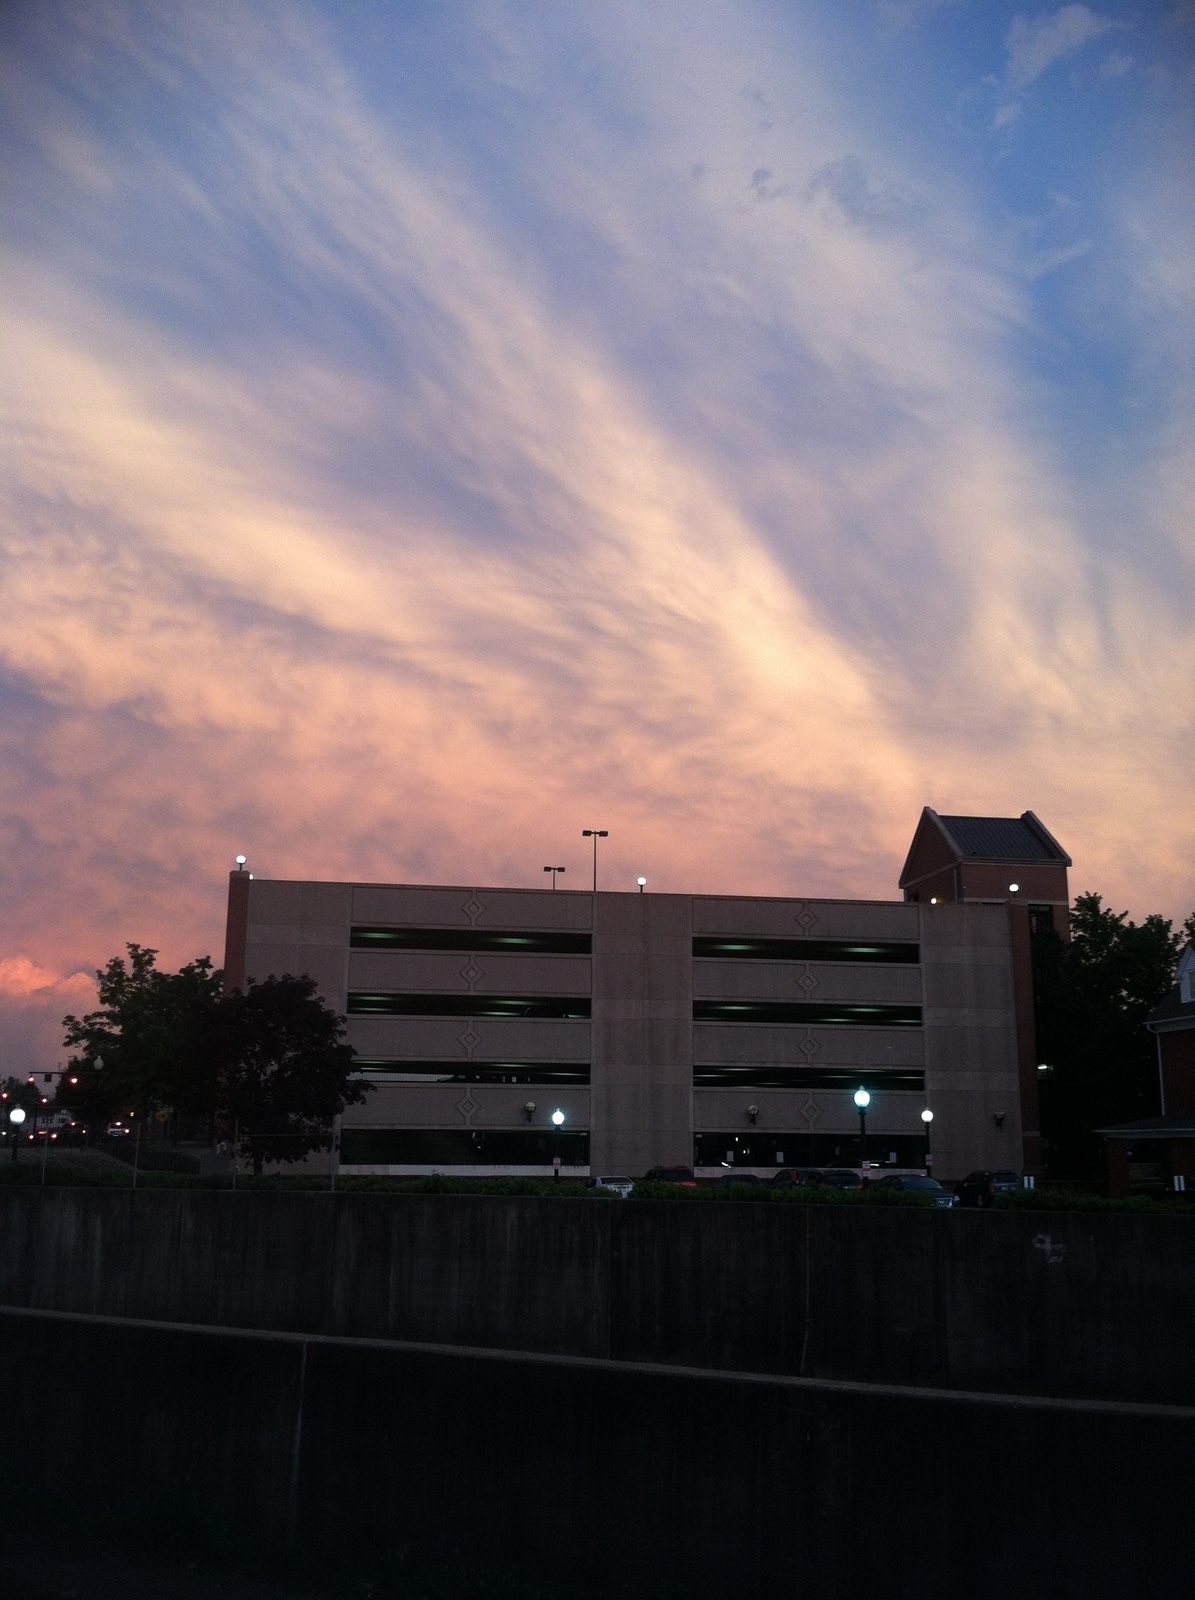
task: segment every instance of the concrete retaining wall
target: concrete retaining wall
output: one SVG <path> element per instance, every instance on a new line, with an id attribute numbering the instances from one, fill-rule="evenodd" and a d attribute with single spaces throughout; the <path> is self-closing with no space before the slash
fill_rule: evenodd
<path id="1" fill-rule="evenodd" d="M 1195 1401 L 1195 1227 L 1183 1218 L 1010 1212 L 941 1213 L 908 1209 L 322 1193 L 10 1188 L 0 1192 L 0 1304 L 120 1316 L 465 1345 L 713 1368 L 1005 1392 L 1189 1404 Z"/>
<path id="2" fill-rule="evenodd" d="M 118 1516 L 188 1513 L 227 1521 L 243 1546 L 289 1545 L 354 1564 L 408 1553 L 423 1560 L 450 1557 L 489 1575 L 514 1569 L 530 1582 L 571 1596 L 682 1593 L 755 1598 L 800 1593 L 902 1600 L 1084 1600 L 1180 1592 L 1188 1563 L 1195 1435 L 1191 1410 L 1016 1399 L 288 1335 L 136 1323 L 0 1310 L 0 1362 L 7 1373 L 52 1372 L 52 1383 L 6 1385 L 6 1429 L 13 1446 L 0 1457 L 0 1487 L 10 1505 L 47 1493 Z"/>

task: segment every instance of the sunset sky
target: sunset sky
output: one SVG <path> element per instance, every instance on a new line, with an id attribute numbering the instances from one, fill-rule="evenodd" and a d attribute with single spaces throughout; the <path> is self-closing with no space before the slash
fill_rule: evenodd
<path id="1" fill-rule="evenodd" d="M 604 827 L 603 887 L 693 891 L 893 897 L 919 811 L 1039 815 L 1075 859 L 1071 889 L 1181 920 L 1195 905 L 1194 214 L 1195 7 L 1186 0 L 1045 6 L 989 0 L 230 0 L 12 0 L 0 9 L 0 136 L 8 179 L 3 246 L 5 501 L 0 592 L 3 877 L 0 913 L 0 1075 L 59 1061 L 62 1013 L 92 1004 L 91 973 L 129 940 L 158 947 L 169 966 L 222 948 L 226 872 L 239 851 L 260 875 L 543 886 L 543 864 L 567 865 L 564 887 L 587 884 L 587 827 Z"/>

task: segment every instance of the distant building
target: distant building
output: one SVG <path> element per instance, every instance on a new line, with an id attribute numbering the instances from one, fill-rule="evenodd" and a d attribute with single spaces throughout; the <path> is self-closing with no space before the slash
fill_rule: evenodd
<path id="1" fill-rule="evenodd" d="M 923 811 L 898 882 L 907 900 L 935 906 L 963 903 L 1006 906 L 1011 943 L 1017 1037 L 1017 1068 L 1024 1148 L 1024 1170 L 1036 1174 L 1042 1167 L 1032 953 L 1032 936 L 1051 926 L 1061 938 L 1069 938 L 1069 894 L 1068 875 L 1071 859 L 1031 810 L 1017 818 L 940 815 L 927 806 Z"/>
<path id="2" fill-rule="evenodd" d="M 976 1166 L 1039 1170 L 1028 920 L 1066 909 L 1068 858 L 1029 812 L 1019 819 L 940 818 L 925 810 L 902 879 L 905 902 L 278 881 L 231 873 L 225 970 L 229 986 L 285 972 L 310 974 L 347 1021 L 359 1068 L 378 1091 L 345 1114 L 341 1168 L 367 1173 L 502 1172 L 637 1175 L 655 1164 L 683 1164 L 713 1174 L 728 1164 L 765 1173 L 780 1166 L 858 1164 L 861 1148 L 855 1090 L 868 1089 L 867 1156 L 883 1166 L 920 1167 L 927 1154 L 922 1110 L 931 1109 L 934 1170 L 955 1177 Z"/>
<path id="3" fill-rule="evenodd" d="M 1156 1035 L 1161 1116 L 1097 1129 L 1107 1142 L 1110 1193 L 1115 1196 L 1130 1194 L 1136 1178 L 1170 1190 L 1179 1177 L 1195 1197 L 1195 945 L 1189 945 L 1179 960 L 1175 986 L 1147 1018 L 1147 1025 Z"/>

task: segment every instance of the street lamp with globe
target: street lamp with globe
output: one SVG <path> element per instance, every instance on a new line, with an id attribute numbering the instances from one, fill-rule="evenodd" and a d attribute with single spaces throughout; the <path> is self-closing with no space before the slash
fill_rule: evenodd
<path id="1" fill-rule="evenodd" d="M 871 1098 L 870 1094 L 865 1088 L 861 1087 L 854 1092 L 853 1100 L 859 1114 L 860 1124 L 860 1160 L 861 1176 L 866 1180 L 866 1116 Z"/>
<path id="2" fill-rule="evenodd" d="M 931 1130 L 931 1126 L 934 1116 L 933 1111 L 927 1107 L 920 1113 L 925 1132 L 925 1176 L 932 1176 L 932 1171 Z"/>
<path id="3" fill-rule="evenodd" d="M 20 1140 L 21 1128 L 26 1119 L 26 1114 L 23 1108 L 18 1105 L 11 1108 L 8 1114 L 13 1134 L 12 1160 L 16 1160 Z"/>

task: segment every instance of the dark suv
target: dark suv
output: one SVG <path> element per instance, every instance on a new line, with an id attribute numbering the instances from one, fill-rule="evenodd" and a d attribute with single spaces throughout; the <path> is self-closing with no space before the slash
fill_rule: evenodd
<path id="1" fill-rule="evenodd" d="M 1017 1174 L 1010 1170 L 974 1170 L 954 1186 L 962 1206 L 992 1207 L 997 1196 L 1015 1191 L 1020 1187 L 1020 1180 Z"/>

